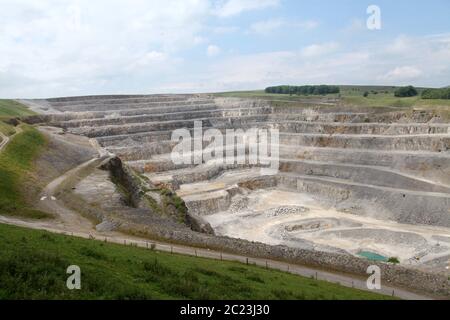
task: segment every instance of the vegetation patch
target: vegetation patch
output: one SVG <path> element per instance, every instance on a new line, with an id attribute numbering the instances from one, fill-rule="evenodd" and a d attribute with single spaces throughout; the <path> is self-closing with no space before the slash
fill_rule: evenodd
<path id="1" fill-rule="evenodd" d="M 300 95 L 318 95 L 337 94 L 340 92 L 340 88 L 337 86 L 320 85 L 316 86 L 307 85 L 305 86 L 295 86 L 285 85 L 283 86 L 279 86 L 269 87 L 265 89 L 265 93 L 281 94 Z"/>
<path id="2" fill-rule="evenodd" d="M 21 117 L 26 116 L 35 115 L 36 113 L 32 111 L 25 106 L 13 100 L 10 100 L 0 99 L 0 118 L 8 118 Z"/>
<path id="3" fill-rule="evenodd" d="M 417 107 L 432 108 L 432 109 L 443 108 L 445 112 L 448 112 L 450 105 L 450 99 L 427 99 L 418 95 L 410 97 L 396 97 L 395 92 L 400 88 L 393 86 L 339 86 L 340 92 L 337 94 L 328 94 L 321 96 L 332 102 L 329 107 L 339 106 L 370 107 L 392 107 L 406 109 Z M 243 91 L 216 93 L 214 95 L 218 97 L 230 97 L 256 99 L 270 101 L 273 106 L 291 106 L 313 107 L 317 105 L 313 101 L 319 97 L 316 95 L 305 95 L 273 93 L 268 93 L 263 90 L 256 90 L 254 91 Z M 419 93 L 428 90 L 425 88 L 415 88 Z"/>
<path id="4" fill-rule="evenodd" d="M 124 299 L 128 300 L 147 299 L 308 299 L 390 299 L 390 297 L 344 287 L 334 284 L 301 277 L 282 272 L 234 262 L 218 262 L 214 260 L 162 253 L 150 250 L 70 237 L 5 225 L 0 225 L 0 299 Z M 72 265 L 78 265 L 81 270 L 81 290 L 68 290 L 66 286 L 67 275 L 65 270 Z M 245 272 L 236 272 L 241 269 Z"/>
<path id="5" fill-rule="evenodd" d="M 399 264 L 400 262 L 398 258 L 396 257 L 390 257 L 388 260 L 389 263 L 395 264 Z"/>
<path id="6" fill-rule="evenodd" d="M 450 87 L 446 87 L 448 88 L 434 89 L 427 89 L 422 92 L 422 99 L 450 99 Z"/>
<path id="7" fill-rule="evenodd" d="M 4 215 L 17 216 L 40 219 L 53 217 L 52 215 L 34 209 L 26 203 L 25 197 L 23 191 L 24 184 L 38 178 L 33 176 L 33 167 L 34 161 L 46 144 L 44 136 L 34 128 L 27 126 L 22 126 L 23 131 L 14 137 L 6 147 L 0 152 L 0 214 Z"/>
<path id="8" fill-rule="evenodd" d="M 7 136 L 10 136 L 16 133 L 16 131 L 13 126 L 7 123 L 6 120 L 1 120 L 0 118 L 0 132 Z"/>
<path id="9" fill-rule="evenodd" d="M 397 89 L 394 94 L 397 97 L 413 97 L 418 95 L 418 93 L 417 89 L 412 86 L 405 86 L 407 87 L 402 87 Z"/>

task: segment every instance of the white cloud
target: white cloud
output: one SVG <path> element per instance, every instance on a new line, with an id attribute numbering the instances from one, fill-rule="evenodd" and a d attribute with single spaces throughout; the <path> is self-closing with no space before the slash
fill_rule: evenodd
<path id="1" fill-rule="evenodd" d="M 349 25 L 343 29 L 344 32 L 351 33 L 357 33 L 359 32 L 368 30 L 367 27 L 366 22 L 361 19 L 356 18 L 351 20 Z"/>
<path id="2" fill-rule="evenodd" d="M 414 80 L 418 78 L 418 77 L 422 75 L 422 71 L 418 68 L 414 66 L 403 66 L 401 67 L 397 67 L 391 70 L 384 75 L 379 78 L 382 80 L 386 80 L 390 82 L 393 81 L 397 81 Z"/>
<path id="3" fill-rule="evenodd" d="M 450 71 L 450 35 L 440 35 L 435 37 L 417 37 L 408 42 L 410 46 L 401 54 L 392 54 L 391 49 L 392 43 L 370 43 L 358 48 L 347 48 L 336 43 L 317 44 L 298 51 L 280 51 L 241 55 L 235 55 L 216 62 L 210 67 L 194 76 L 185 82 L 178 82 L 174 89 L 178 88 L 182 91 L 203 92 L 214 92 L 234 90 L 256 89 L 278 84 L 360 84 L 385 85 L 397 85 L 410 84 L 420 86 L 441 86 L 448 85 L 449 81 L 448 75 Z M 427 66 L 426 71 L 417 66 Z M 309 58 L 305 60 L 305 52 Z M 166 88 L 170 88 L 170 84 L 166 84 Z"/>
<path id="4" fill-rule="evenodd" d="M 144 68 L 151 66 L 159 65 L 167 61 L 168 57 L 166 53 L 155 51 L 150 51 L 138 57 L 136 57 L 135 61 L 128 66 L 128 71 L 133 71 L 137 69 Z"/>
<path id="5" fill-rule="evenodd" d="M 221 35 L 234 33 L 238 31 L 239 31 L 240 28 L 236 26 L 221 26 L 213 28 L 212 32 L 218 35 Z"/>
<path id="6" fill-rule="evenodd" d="M 202 44 L 208 41 L 208 39 L 202 36 L 195 36 L 193 40 L 193 43 L 196 45 Z"/>
<path id="7" fill-rule="evenodd" d="M 43 97 L 86 94 L 158 92 L 161 88 L 168 91 L 211 91 L 259 88 L 272 84 L 285 83 L 344 83 L 391 84 L 408 83 L 425 86 L 449 86 L 450 62 L 450 34 L 419 37 L 399 36 L 389 41 L 373 43 L 368 39 L 356 45 L 353 37 L 325 40 L 295 51 L 261 52 L 260 43 L 251 52 L 250 45 L 242 45 L 243 38 L 221 40 L 218 36 L 244 30 L 247 19 L 232 20 L 234 25 L 228 25 L 226 20 L 217 17 L 230 17 L 253 10 L 273 8 L 280 3 L 274 0 L 253 1 L 187 0 L 132 0 L 131 4 L 120 0 L 51 0 L 41 1 L 19 0 L 1 0 L 0 23 L 0 97 Z M 281 15 L 279 20 L 262 20 L 253 26 L 254 32 L 268 32 L 279 27 L 307 30 L 318 28 L 318 21 L 292 21 Z M 227 52 L 219 48 L 220 43 L 226 43 Z M 355 23 L 355 28 L 364 27 L 364 23 Z M 215 58 L 205 59 L 206 54 Z"/>
<path id="8" fill-rule="evenodd" d="M 295 29 L 311 30 L 316 28 L 319 26 L 319 22 L 314 20 L 310 20 L 297 22 L 292 22 L 284 19 L 278 18 L 274 18 L 266 20 L 260 21 L 251 24 L 247 32 L 249 34 L 253 34 L 266 35 L 271 33 L 278 29 L 282 28 L 282 27 L 286 29 L 291 31 Z"/>
<path id="9" fill-rule="evenodd" d="M 390 51 L 392 53 L 403 53 L 411 47 L 411 45 L 414 45 L 410 42 L 412 41 L 411 39 L 407 37 L 402 35 L 402 36 L 397 37 L 393 43 L 389 46 L 388 51 Z"/>
<path id="10" fill-rule="evenodd" d="M 207 48 L 207 55 L 210 57 L 216 56 L 220 54 L 221 52 L 221 48 L 215 45 L 209 45 Z"/>
<path id="11" fill-rule="evenodd" d="M 190 81 L 165 86 L 166 91 L 215 92 L 233 90 L 255 89 L 277 84 L 320 84 L 324 83 L 331 84 L 340 84 L 348 82 L 348 74 L 364 76 L 360 69 L 360 65 L 366 65 L 369 60 L 368 53 L 345 53 L 331 58 L 323 59 L 318 63 L 303 62 L 301 52 L 289 51 L 278 51 L 255 54 L 240 55 L 218 62 L 213 65 L 204 72 L 196 74 Z M 359 83 L 365 82 L 362 79 Z"/>
<path id="12" fill-rule="evenodd" d="M 301 53 L 303 57 L 311 58 L 320 56 L 331 53 L 337 50 L 339 46 L 339 44 L 335 42 L 328 42 L 330 43 L 317 44 L 313 44 L 306 47 L 302 49 Z"/>
<path id="13" fill-rule="evenodd" d="M 297 23 L 298 26 L 303 29 L 308 30 L 316 29 L 320 24 L 319 21 L 313 20 L 308 20 L 306 21 Z"/>
<path id="14" fill-rule="evenodd" d="M 260 21 L 252 24 L 249 29 L 248 33 L 261 34 L 266 34 L 270 33 L 279 28 L 282 27 L 285 23 L 286 22 L 281 19 L 268 19 L 270 20 Z"/>
<path id="15" fill-rule="evenodd" d="M 224 18 L 233 16 L 238 15 L 246 11 L 266 9 L 266 8 L 273 7 L 279 5 L 280 0 L 227 0 L 225 1 L 219 1 L 216 6 L 215 10 L 215 14 L 220 17 Z"/>
<path id="16" fill-rule="evenodd" d="M 204 28 L 206 21 L 211 15 L 211 3 L 207 0 L 165 0 L 163 5 L 156 0 L 125 2 L 121 1 L 57 0 L 40 1 L 10 0 L 2 0 L 2 8 L 0 15 L 0 82 L 16 81 L 0 89 L 0 96 L 46 96 L 65 95 L 68 87 L 81 93 L 91 92 L 108 93 L 119 88 L 126 91 L 136 90 L 135 86 L 141 79 L 139 69 L 151 69 L 145 81 L 151 81 L 158 71 L 175 72 L 170 66 L 179 62 L 178 53 L 202 42 L 200 34 Z M 114 84 L 121 78 L 124 82 L 122 86 Z M 109 14 L 104 14 L 107 7 Z M 97 84 L 105 84 L 104 88 Z"/>

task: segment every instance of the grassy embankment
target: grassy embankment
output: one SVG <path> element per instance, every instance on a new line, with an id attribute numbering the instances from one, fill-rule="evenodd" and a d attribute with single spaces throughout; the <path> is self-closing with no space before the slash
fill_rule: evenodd
<path id="1" fill-rule="evenodd" d="M 52 217 L 51 215 L 34 209 L 27 203 L 24 190 L 26 190 L 25 185 L 32 185 L 34 180 L 39 178 L 33 173 L 33 165 L 34 161 L 46 143 L 44 136 L 31 126 L 21 125 L 23 131 L 14 136 L 9 143 L 0 153 L 0 214 L 5 215 L 39 219 Z M 16 117 L 33 114 L 32 112 L 22 105 L 10 100 L 0 100 L 0 129 L 2 133 L 9 136 L 13 135 L 16 131 L 13 126 L 1 121 Z"/>
<path id="2" fill-rule="evenodd" d="M 33 162 L 45 145 L 46 141 L 43 135 L 38 131 L 30 126 L 22 125 L 22 132 L 14 136 L 7 146 L 0 152 L 0 214 L 5 215 L 39 219 L 52 217 L 51 215 L 34 209 L 27 203 L 24 192 L 26 184 L 33 185 L 33 181 L 39 179 L 34 173 L 33 168 Z"/>
<path id="3" fill-rule="evenodd" d="M 14 135 L 15 131 L 13 126 L 5 122 L 12 118 L 24 116 L 36 114 L 30 110 L 26 107 L 19 103 L 12 100 L 8 100 L 0 99 L 0 130 L 4 135 L 9 136 Z"/>
<path id="4" fill-rule="evenodd" d="M 388 297 L 344 287 L 338 285 L 254 266 L 231 262 L 220 262 L 207 259 L 168 254 L 134 247 L 128 247 L 96 241 L 81 239 L 4 225 L 0 225 L 0 299 L 390 299 Z M 70 291 L 66 287 L 66 268 L 71 265 L 78 265 L 81 269 L 81 290 Z"/>

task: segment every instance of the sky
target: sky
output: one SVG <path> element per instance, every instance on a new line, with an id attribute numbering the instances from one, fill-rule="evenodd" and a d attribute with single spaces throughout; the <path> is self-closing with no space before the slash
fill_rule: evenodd
<path id="1" fill-rule="evenodd" d="M 314 0 L 41 0 L 0 0 L 0 98 L 38 98 L 95 94 L 215 92 L 262 89 L 271 85 L 290 84 L 294 85 L 313 84 L 410 85 L 432 87 L 450 86 L 450 0 L 413 1 L 409 0 Z M 380 28 L 372 29 L 373 11 L 367 12 L 371 4 L 380 9 Z"/>

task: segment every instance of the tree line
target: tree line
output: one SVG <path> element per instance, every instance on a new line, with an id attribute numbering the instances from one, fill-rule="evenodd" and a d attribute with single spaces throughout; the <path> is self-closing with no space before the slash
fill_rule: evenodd
<path id="1" fill-rule="evenodd" d="M 422 93 L 422 98 L 425 99 L 450 99 L 450 87 L 446 87 L 448 88 L 432 89 L 425 89 Z"/>
<path id="2" fill-rule="evenodd" d="M 281 86 L 275 86 L 266 88 L 265 91 L 267 93 L 277 94 L 306 95 L 318 95 L 335 94 L 340 93 L 340 89 L 338 86 L 320 85 L 313 85 L 297 86 L 283 85 Z"/>
<path id="3" fill-rule="evenodd" d="M 421 98 L 424 99 L 450 99 L 450 87 L 446 87 L 448 88 L 430 89 L 424 89 L 421 94 Z M 395 96 L 398 97 L 413 97 L 418 95 L 419 93 L 417 89 L 412 86 L 406 86 L 408 87 L 404 87 L 398 88 L 395 92 Z"/>

